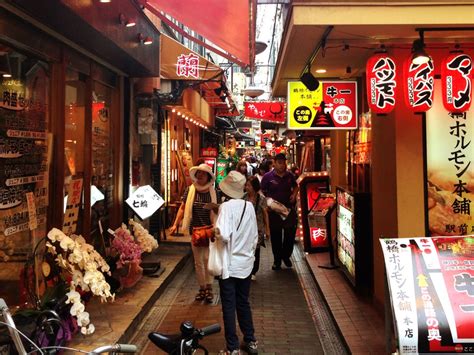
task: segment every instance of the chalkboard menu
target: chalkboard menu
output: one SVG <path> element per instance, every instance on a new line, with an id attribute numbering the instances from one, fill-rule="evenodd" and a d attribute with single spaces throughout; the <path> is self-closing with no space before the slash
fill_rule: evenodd
<path id="1" fill-rule="evenodd" d="M 31 249 L 34 237 L 40 238 L 45 235 L 48 200 L 48 138 L 47 129 L 48 123 L 49 79 L 48 68 L 46 64 L 11 51 L 3 55 L 8 56 L 11 67 L 16 69 L 11 78 L 0 77 L 0 91 L 2 95 L 0 105 L 0 262 L 17 258 Z"/>

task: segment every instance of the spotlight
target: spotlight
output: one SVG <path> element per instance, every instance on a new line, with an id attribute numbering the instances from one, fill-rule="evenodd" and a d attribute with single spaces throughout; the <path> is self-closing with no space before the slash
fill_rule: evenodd
<path id="1" fill-rule="evenodd" d="M 9 57 L 8 53 L 4 53 L 2 56 L 0 52 L 0 73 L 1 73 L 3 77 L 8 78 L 12 77 L 12 74 Z"/>
<path id="2" fill-rule="evenodd" d="M 153 39 L 151 37 L 147 36 L 145 36 L 141 33 L 140 32 L 137 36 L 139 43 L 146 45 L 149 45 L 153 43 Z"/>
<path id="3" fill-rule="evenodd" d="M 430 58 L 424 49 L 425 45 L 423 39 L 421 38 L 420 39 L 416 39 L 413 43 L 412 52 L 413 52 L 412 59 L 412 63 L 418 65 L 424 64 L 429 62 Z M 420 36 L 421 37 L 421 33 Z"/>
<path id="4" fill-rule="evenodd" d="M 136 22 L 132 20 L 128 19 L 127 19 L 125 15 L 121 13 L 119 16 L 119 23 L 124 26 L 127 27 L 132 27 L 136 25 Z"/>
<path id="5" fill-rule="evenodd" d="M 320 83 L 318 79 L 313 76 L 309 68 L 309 70 L 300 77 L 300 81 L 305 85 L 307 89 L 311 91 L 315 91 L 319 87 Z"/>

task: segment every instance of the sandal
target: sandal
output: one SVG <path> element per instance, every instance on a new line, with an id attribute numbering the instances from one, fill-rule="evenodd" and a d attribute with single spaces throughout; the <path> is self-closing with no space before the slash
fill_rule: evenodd
<path id="1" fill-rule="evenodd" d="M 195 299 L 197 301 L 201 301 L 205 299 L 206 297 L 206 291 L 208 290 L 200 289 L 198 293 L 196 294 Z"/>
<path id="2" fill-rule="evenodd" d="M 205 298 L 206 302 L 211 303 L 213 302 L 213 298 L 214 298 L 212 291 L 212 289 L 206 289 L 205 292 Z"/>

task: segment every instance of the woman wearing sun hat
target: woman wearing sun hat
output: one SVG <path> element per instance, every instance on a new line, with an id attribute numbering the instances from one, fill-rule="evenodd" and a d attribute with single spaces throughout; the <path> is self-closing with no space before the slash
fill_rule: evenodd
<path id="1" fill-rule="evenodd" d="M 238 354 L 240 345 L 236 330 L 236 311 L 240 328 L 244 337 L 242 346 L 248 354 L 257 354 L 257 344 L 255 336 L 251 310 L 249 300 L 251 273 L 253 267 L 258 236 L 257 222 L 254 208 L 251 202 L 243 200 L 246 179 L 244 175 L 236 171 L 231 171 L 219 184 L 220 189 L 227 199 L 220 207 L 216 223 L 216 238 L 221 239 L 224 246 L 222 252 L 222 273 L 219 283 L 223 314 L 227 353 L 232 354 Z"/>
<path id="2" fill-rule="evenodd" d="M 217 203 L 216 192 L 214 188 L 215 177 L 210 167 L 206 164 L 201 164 L 190 169 L 190 177 L 193 183 L 186 189 L 183 196 L 181 205 L 173 225 L 168 232 L 171 234 L 175 232 L 182 219 L 183 221 L 182 231 L 188 231 L 192 235 L 193 229 L 212 225 L 215 219 L 215 215 L 210 206 Z M 197 280 L 200 288 L 195 298 L 196 302 L 204 300 L 210 303 L 213 301 L 212 284 L 213 280 L 213 276 L 209 274 L 207 269 L 209 253 L 209 247 L 208 240 L 204 240 L 199 243 L 192 243 L 192 248 L 194 259 Z"/>

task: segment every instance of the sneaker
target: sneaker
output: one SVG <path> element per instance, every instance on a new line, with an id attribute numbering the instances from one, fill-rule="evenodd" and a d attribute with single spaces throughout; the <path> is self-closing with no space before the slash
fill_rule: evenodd
<path id="1" fill-rule="evenodd" d="M 283 261 L 286 267 L 291 268 L 293 266 L 291 261 L 288 257 L 287 259 L 283 259 Z"/>
<path id="2" fill-rule="evenodd" d="M 256 275 L 252 274 L 251 276 L 251 280 L 254 281 L 256 281 L 257 277 L 256 279 Z"/>
<path id="3" fill-rule="evenodd" d="M 195 297 L 195 301 L 201 301 L 205 299 L 206 295 L 206 291 L 204 289 L 200 289 L 198 293 L 197 293 Z"/>
<path id="4" fill-rule="evenodd" d="M 258 354 L 257 341 L 252 341 L 250 342 L 244 342 L 242 345 L 242 349 L 249 354 L 253 354 L 251 355 Z"/>
<path id="5" fill-rule="evenodd" d="M 227 350 L 223 350 L 219 351 L 218 355 L 240 355 L 240 350 L 238 349 L 234 350 L 231 350 L 233 351 Z"/>
<path id="6" fill-rule="evenodd" d="M 272 266 L 272 270 L 281 270 L 281 265 L 274 263 Z"/>

